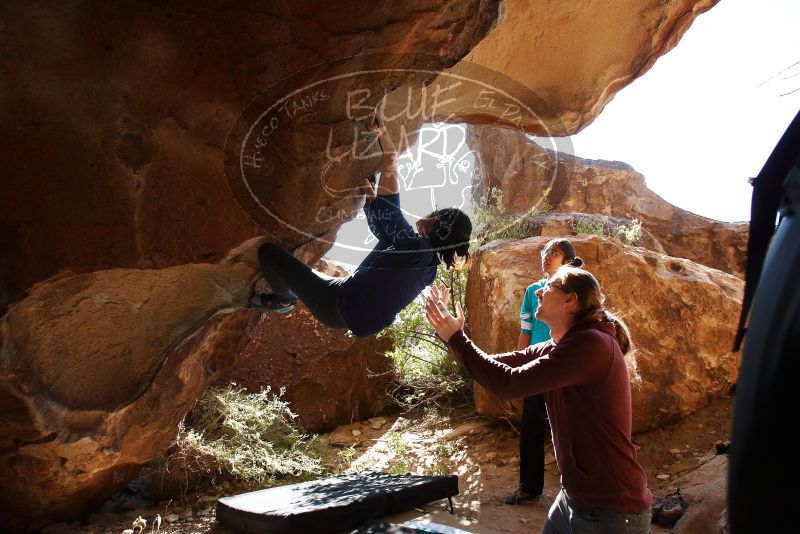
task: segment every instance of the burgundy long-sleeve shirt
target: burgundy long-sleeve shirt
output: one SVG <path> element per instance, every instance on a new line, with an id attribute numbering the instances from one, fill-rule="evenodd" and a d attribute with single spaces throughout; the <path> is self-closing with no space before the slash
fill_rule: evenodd
<path id="1" fill-rule="evenodd" d="M 647 487 L 646 476 L 638 461 L 632 439 L 632 414 L 630 381 L 623 355 L 615 336 L 614 323 L 592 321 L 576 325 L 557 343 L 551 340 L 528 347 L 523 350 L 492 356 L 483 352 L 461 331 L 452 336 L 448 344 L 455 356 L 469 371 L 475 380 L 500 399 L 511 400 L 541 393 L 545 396 L 556 458 L 561 474 L 561 484 L 570 499 L 580 508 L 607 509 L 623 513 L 641 513 L 650 507 L 653 495 Z"/>

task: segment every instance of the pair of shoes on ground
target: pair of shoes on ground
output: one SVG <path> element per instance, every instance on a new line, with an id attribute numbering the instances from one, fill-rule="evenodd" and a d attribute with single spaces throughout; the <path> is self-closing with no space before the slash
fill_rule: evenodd
<path id="1" fill-rule="evenodd" d="M 505 504 L 514 505 L 520 504 L 526 501 L 533 501 L 537 500 L 541 497 L 541 493 L 537 494 L 536 493 L 532 493 L 523 488 L 518 488 L 515 492 L 511 494 L 504 497 L 503 501 Z"/>
<path id="2" fill-rule="evenodd" d="M 298 299 L 295 295 L 290 295 L 289 299 L 284 301 L 280 300 L 275 294 L 259 294 L 257 293 L 252 296 L 249 301 L 252 307 L 275 312 L 281 314 L 286 314 L 292 311 Z"/>
<path id="3" fill-rule="evenodd" d="M 651 522 L 667 527 L 674 526 L 677 521 L 682 517 L 688 507 L 688 505 L 683 498 L 679 488 L 674 491 L 669 493 L 663 497 L 655 497 L 651 507 Z"/>

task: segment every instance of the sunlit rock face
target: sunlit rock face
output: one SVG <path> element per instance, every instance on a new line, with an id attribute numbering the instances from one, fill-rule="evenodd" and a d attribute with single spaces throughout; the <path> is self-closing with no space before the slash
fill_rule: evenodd
<path id="1" fill-rule="evenodd" d="M 214 384 L 223 387 L 233 385 L 254 393 L 269 387 L 272 391 L 284 391 L 283 398 L 297 417 L 297 423 L 308 432 L 318 433 L 328 431 L 340 424 L 366 419 L 392 410 L 395 405 L 386 393 L 391 389 L 394 376 L 390 359 L 385 355 L 393 348 L 391 336 L 360 338 L 352 336 L 348 331 L 331 329 L 315 320 L 301 302 L 293 312 L 285 316 L 252 310 L 259 316 L 248 332 L 234 365 L 227 368 L 216 378 Z M 342 277 L 350 274 L 343 266 L 323 259 L 314 264 L 314 269 L 329 276 Z M 256 291 L 266 293 L 272 292 L 264 280 L 260 279 L 256 284 Z M 246 255 L 238 258 L 248 262 Z"/>
<path id="2" fill-rule="evenodd" d="M 449 91 L 454 103 L 440 107 L 440 117 L 451 115 L 471 124 L 495 124 L 542 136 L 574 134 L 592 122 L 616 93 L 649 70 L 659 57 L 673 48 L 698 16 L 714 6 L 719 0 L 622 0 L 611 3 L 570 0 L 559 2 L 532 2 L 528 0 L 509 0 L 504 3 L 505 15 L 497 28 L 454 67 L 446 71 L 437 81 L 453 84 L 451 75 L 464 75 L 469 78 L 475 70 L 470 64 L 484 67 L 483 88 L 467 84 Z M 507 78 L 517 82 L 516 88 L 508 83 Z"/>
<path id="3" fill-rule="evenodd" d="M 353 188 L 380 163 L 381 155 L 365 131 L 380 97 L 406 84 L 417 87 L 460 59 L 493 27 L 499 16 L 498 0 L 420 1 L 395 5 L 376 3 L 360 6 L 336 0 L 323 2 L 261 2 L 197 4 L 18 3 L 0 8 L 0 124 L 0 156 L 6 177 L 0 182 L 0 228 L 2 240 L 0 295 L 0 450 L 1 510 L 10 512 L 3 527 L 35 529 L 49 521 L 78 517 L 128 481 L 140 465 L 164 452 L 176 435 L 178 423 L 220 371 L 231 367 L 256 331 L 271 337 L 276 333 L 259 329 L 260 312 L 244 309 L 257 274 L 250 264 L 219 260 L 233 248 L 259 234 L 282 243 L 310 264 L 326 252 L 339 227 L 364 200 Z M 360 359 L 330 358 L 363 374 L 375 358 L 361 354 Z M 372 406 L 352 390 L 358 415 Z M 332 411 L 334 418 L 344 418 L 345 409 Z"/>
<path id="4" fill-rule="evenodd" d="M 396 406 L 388 395 L 393 377 L 391 362 L 386 355 L 392 348 L 391 337 L 356 339 L 346 331 L 330 329 L 316 321 L 303 305 L 298 305 L 295 311 L 285 317 L 272 314 L 263 314 L 250 334 L 250 340 L 239 355 L 235 366 L 230 367 L 215 383 L 224 387 L 233 383 L 251 392 L 258 392 L 268 386 L 274 391 L 285 390 L 283 398 L 298 417 L 296 422 L 308 432 L 327 432 L 339 425 L 361 420 L 391 411 Z"/>
<path id="5" fill-rule="evenodd" d="M 418 109 L 427 86 L 427 111 L 424 116 L 402 113 L 391 129 L 407 126 L 412 139 L 420 122 L 442 120 L 496 124 L 540 134 L 573 133 L 590 122 L 616 92 L 646 71 L 660 55 L 672 48 L 699 14 L 716 4 L 715 0 L 689 1 L 626 0 L 611 7 L 572 1 L 542 5 L 521 0 L 491 0 L 447 1 L 421 0 L 397 6 L 375 3 L 354 8 L 348 1 L 240 3 L 234 8 L 218 2 L 191 7 L 174 4 L 108 6 L 98 1 L 69 6 L 18 3 L 0 11 L 1 74 L 6 83 L 0 101 L 3 132 L 0 155 L 7 177 L 0 186 L 0 222 L 6 254 L 1 258 L 0 311 L 21 296 L 25 288 L 64 269 L 82 272 L 111 267 L 160 267 L 190 262 L 216 261 L 230 247 L 264 231 L 293 248 L 337 229 L 359 203 L 352 188 L 379 164 L 364 129 L 367 111 L 392 90 L 394 110 Z M 443 92 L 434 110 L 434 88 L 458 84 L 457 75 L 479 81 Z M 518 99 L 506 102 L 480 91 L 500 88 Z M 265 132 L 269 145 L 256 153 L 257 132 Z M 455 66 L 446 77 L 430 83 L 440 69 Z M 280 120 L 276 126 L 263 114 L 271 108 Z M 248 183 L 239 179 L 248 160 Z"/>
<path id="6" fill-rule="evenodd" d="M 0 158 L 6 175 L 0 184 L 0 222 L 4 252 L 1 258 L 0 312 L 34 283 L 65 269 L 82 272 L 112 267 L 157 267 L 218 260 L 230 247 L 264 231 L 293 248 L 337 229 L 359 201 L 350 193 L 360 180 L 378 166 L 379 158 L 342 157 L 356 144 L 361 155 L 371 141 L 364 136 L 366 112 L 384 94 L 406 83 L 418 83 L 460 60 L 491 28 L 499 17 L 499 0 L 424 0 L 394 5 L 377 2 L 356 6 L 346 1 L 279 2 L 207 3 L 107 4 L 11 3 L 0 9 L 0 76 L 5 82 L 0 98 Z M 271 105 L 281 121 L 260 156 L 242 151 L 237 142 Z M 262 158 L 248 177 L 263 208 L 251 200 L 237 176 L 237 164 L 247 155 Z M 258 124 L 260 130 L 249 138 L 251 148 L 266 125 Z M 313 85 L 343 75 L 339 84 Z M 359 77 L 349 75 L 360 71 L 373 72 Z M 234 178 L 226 181 L 226 167 Z"/>
<path id="7" fill-rule="evenodd" d="M 706 405 L 710 399 L 727 394 L 737 377 L 740 355 L 730 351 L 738 322 L 744 282 L 735 276 L 689 261 L 622 244 L 614 240 L 597 236 L 584 236 L 571 239 L 585 266 L 598 280 L 606 297 L 605 306 L 623 317 L 630 329 L 636 349 L 641 383 L 633 389 L 633 431 L 642 431 L 661 427 Z M 479 347 L 491 354 L 515 349 L 519 331 L 519 308 L 526 287 L 542 277 L 538 262 L 540 253 L 549 238 L 536 237 L 522 240 L 499 240 L 485 245 L 475 254 L 469 273 L 467 296 L 469 315 L 469 334 Z M 500 402 L 476 384 L 475 397 L 478 411 L 487 415 L 519 418 L 522 401 Z"/>
<path id="8" fill-rule="evenodd" d="M 689 508 L 671 530 L 676 534 L 691 534 L 701 532 L 729 532 L 727 507 L 728 467 L 728 454 L 720 454 L 708 462 L 690 471 L 679 479 L 672 482 L 673 487 L 680 488 L 681 494 L 689 504 Z"/>
<path id="9" fill-rule="evenodd" d="M 191 264 L 159 269 L 114 269 L 82 274 L 68 274 L 37 284 L 25 299 L 12 305 L 0 324 L 0 478 L 5 486 L 0 494 L 0 509 L 11 513 L 6 527 L 34 529 L 51 521 L 78 516 L 124 487 L 142 465 L 162 455 L 177 435 L 179 423 L 208 385 L 229 386 L 232 381 L 252 391 L 285 389 L 284 398 L 307 430 L 320 432 L 341 423 L 385 413 L 393 405 L 386 393 L 392 377 L 389 359 L 390 338 L 354 338 L 343 330 L 331 330 L 316 322 L 302 305 L 287 317 L 244 308 L 257 274 L 243 262 L 225 261 L 218 264 Z M 346 275 L 342 268 L 322 262 L 314 266 L 331 275 Z"/>
<path id="10" fill-rule="evenodd" d="M 365 132 L 375 106 L 386 93 L 393 134 L 405 129 L 411 143 L 421 122 L 440 119 L 495 123 L 531 131 L 568 132 L 587 124 L 617 89 L 639 75 L 674 44 L 695 15 L 714 2 L 629 3 L 602 13 L 579 3 L 551 5 L 540 14 L 511 1 L 494 45 L 487 39 L 475 55 L 482 83 L 521 83 L 523 100 L 535 109 L 524 122 L 494 111 L 485 96 L 477 113 L 474 93 L 466 92 L 449 113 L 446 94 L 436 107 L 434 80 L 442 70 L 455 65 L 497 25 L 503 8 L 498 0 L 421 0 L 392 5 L 378 2 L 357 6 L 343 0 L 281 2 L 209 3 L 16 3 L 0 6 L 0 157 L 5 173 L 0 185 L 0 273 L 0 451 L 0 508 L 6 513 L 4 529 L 35 529 L 49 521 L 79 517 L 128 481 L 140 466 L 163 452 L 176 435 L 178 423 L 208 385 L 224 378 L 241 354 L 252 364 L 266 350 L 276 374 L 262 379 L 283 385 L 309 428 L 327 428 L 332 422 L 382 411 L 381 381 L 367 381 L 366 370 L 386 366 L 377 341 L 358 342 L 325 332 L 299 309 L 289 325 L 244 307 L 258 272 L 253 261 L 219 261 L 232 249 L 258 235 L 282 243 L 310 265 L 326 252 L 340 227 L 364 201 L 354 187 L 381 162 L 374 136 Z M 692 404 L 673 406 L 675 394 L 661 398 L 668 417 Z M 530 199 L 542 194 L 537 181 L 530 179 Z M 536 113 L 552 113 L 550 120 L 534 121 Z M 551 59 L 530 70 L 531 59 Z M 504 147 L 485 147 L 489 156 Z"/>
<path id="11" fill-rule="evenodd" d="M 244 348 L 250 323 L 256 324 L 256 312 L 236 309 L 245 306 L 255 272 L 241 264 L 192 264 L 154 270 L 116 269 L 74 275 L 69 274 L 37 284 L 25 299 L 12 305 L 0 324 L 0 359 L 0 478 L 3 482 L 0 507 L 6 513 L 4 528 L 33 530 L 53 520 L 80 516 L 90 505 L 98 505 L 125 485 L 141 465 L 162 454 L 176 437 L 178 424 L 219 370 L 233 364 L 237 354 Z"/>
<path id="12" fill-rule="evenodd" d="M 504 209 L 509 213 L 523 213 L 532 208 L 542 211 L 584 213 L 640 220 L 643 228 L 652 234 L 668 255 L 683 258 L 742 277 L 745 267 L 748 230 L 748 223 L 728 223 L 706 218 L 678 208 L 662 199 L 646 186 L 645 177 L 623 162 L 582 159 L 566 153 L 544 149 L 522 134 L 503 128 L 480 126 L 469 128 L 469 147 L 481 154 L 482 180 L 475 195 L 484 195 L 490 187 L 502 192 Z"/>

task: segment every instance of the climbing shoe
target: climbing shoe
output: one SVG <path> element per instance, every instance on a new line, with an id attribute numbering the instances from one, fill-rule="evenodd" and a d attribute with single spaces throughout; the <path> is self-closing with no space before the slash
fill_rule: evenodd
<path id="1" fill-rule="evenodd" d="M 504 497 L 503 501 L 505 504 L 514 505 L 520 504 L 526 501 L 531 501 L 538 500 L 541 495 L 531 493 L 522 488 L 518 488 L 515 492 L 511 494 Z"/>
<path id="2" fill-rule="evenodd" d="M 275 312 L 281 314 L 286 314 L 292 311 L 298 299 L 295 295 L 290 295 L 288 300 L 282 301 L 274 294 L 255 294 L 250 299 L 251 306 L 257 308 Z"/>

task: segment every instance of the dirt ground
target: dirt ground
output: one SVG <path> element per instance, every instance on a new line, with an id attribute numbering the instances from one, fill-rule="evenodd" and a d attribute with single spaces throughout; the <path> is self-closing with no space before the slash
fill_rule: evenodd
<path id="1" fill-rule="evenodd" d="M 377 418 L 337 428 L 331 435 L 331 444 L 326 462 L 331 467 L 350 466 L 350 470 L 369 470 L 423 474 L 458 474 L 460 494 L 453 499 L 455 515 L 448 514 L 447 501 L 439 501 L 390 520 L 394 522 L 420 518 L 478 533 L 515 532 L 539 532 L 549 507 L 559 488 L 559 474 L 549 444 L 547 448 L 545 494 L 541 500 L 516 506 L 503 505 L 502 498 L 516 488 L 519 462 L 518 435 L 509 424 L 493 422 L 465 411 L 444 417 L 414 412 L 400 416 Z M 639 457 L 647 473 L 650 487 L 656 495 L 662 495 L 674 489 L 676 479 L 712 460 L 717 455 L 715 443 L 728 441 L 733 404 L 731 396 L 713 401 L 710 405 L 666 428 L 635 436 Z M 55 525 L 43 531 L 50 534 L 73 533 L 123 533 L 139 515 L 148 521 L 144 533 L 151 532 L 157 513 L 163 518 L 159 532 L 174 534 L 206 533 L 227 534 L 232 532 L 215 521 L 214 508 L 218 495 L 187 495 L 183 498 L 148 506 L 131 498 L 122 511 L 99 511 L 81 522 Z M 654 525 L 653 533 L 670 531 Z"/>

